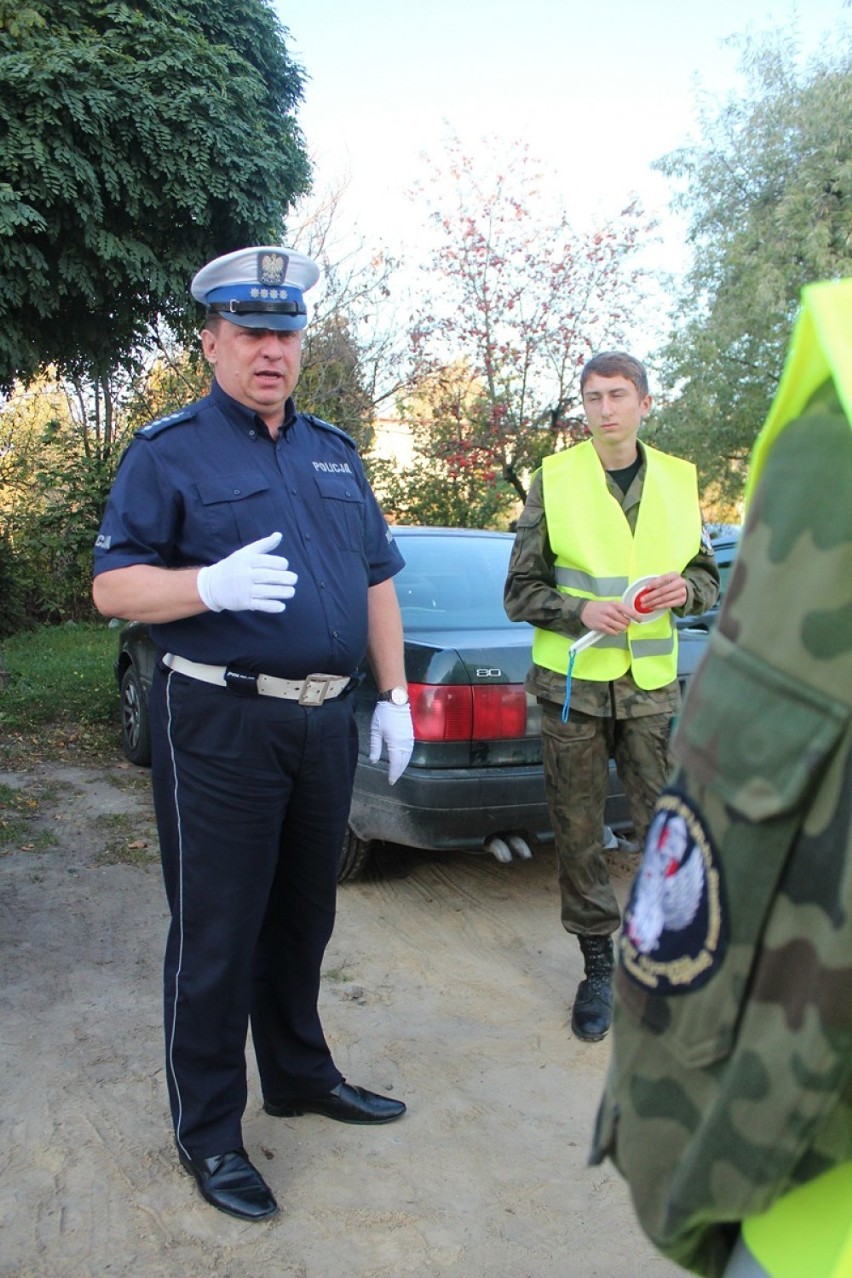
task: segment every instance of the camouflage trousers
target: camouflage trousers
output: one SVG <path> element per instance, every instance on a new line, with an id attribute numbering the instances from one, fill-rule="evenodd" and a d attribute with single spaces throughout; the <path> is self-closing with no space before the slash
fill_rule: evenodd
<path id="1" fill-rule="evenodd" d="M 669 745 L 672 721 L 670 714 L 657 714 L 621 719 L 593 716 L 572 710 L 567 723 L 563 723 L 559 704 L 543 701 L 541 726 L 546 793 L 558 860 L 562 924 L 570 934 L 609 936 L 621 926 L 621 912 L 611 885 L 602 843 L 602 833 L 610 757 L 614 758 L 634 824 L 636 840 L 643 846 L 657 797 L 669 773 Z"/>

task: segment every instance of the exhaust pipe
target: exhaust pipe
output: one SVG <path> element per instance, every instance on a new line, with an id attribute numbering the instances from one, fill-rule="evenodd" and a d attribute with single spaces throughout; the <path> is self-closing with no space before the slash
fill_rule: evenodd
<path id="1" fill-rule="evenodd" d="M 502 836 L 492 836 L 484 843 L 484 850 L 494 856 L 497 861 L 503 864 L 508 864 L 513 860 L 513 856 L 521 860 L 527 860 L 532 858 L 532 853 L 526 841 L 518 835 L 513 834 Z"/>
<path id="2" fill-rule="evenodd" d="M 512 853 L 507 843 L 501 837 L 493 836 L 485 842 L 484 847 L 485 851 L 491 853 L 497 861 L 503 864 L 512 862 Z"/>
<path id="3" fill-rule="evenodd" d="M 512 852 L 518 859 L 525 860 L 532 859 L 532 852 L 527 843 L 524 839 L 517 835 L 509 835 L 506 840 Z"/>

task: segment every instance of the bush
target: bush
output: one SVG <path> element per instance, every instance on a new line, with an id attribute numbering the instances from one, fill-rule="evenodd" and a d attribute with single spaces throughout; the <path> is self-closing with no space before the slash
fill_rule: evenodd
<path id="1" fill-rule="evenodd" d="M 26 615 L 24 603 L 25 587 L 20 563 L 16 560 L 6 535 L 0 532 L 0 598 L 2 605 L 0 612 L 0 638 L 4 638 L 24 628 L 26 621 Z"/>

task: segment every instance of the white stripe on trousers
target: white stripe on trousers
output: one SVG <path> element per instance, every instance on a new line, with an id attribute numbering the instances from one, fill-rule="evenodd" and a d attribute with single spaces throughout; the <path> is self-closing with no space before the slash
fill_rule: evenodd
<path id="1" fill-rule="evenodd" d="M 183 1109 L 179 1082 L 174 1065 L 174 1050 L 180 978 L 182 969 L 184 942 L 183 919 L 183 851 L 182 828 L 178 789 L 178 775 L 171 735 L 172 717 L 170 696 L 172 677 L 171 670 L 167 676 L 166 687 L 167 719 L 167 734 L 174 781 L 174 798 L 179 855 L 178 913 L 180 942 L 178 959 L 174 979 L 174 998 L 171 1029 L 169 1038 L 168 1055 L 169 1070 L 177 1103 L 175 1130 L 176 1143 L 186 1157 L 191 1157 L 181 1141 L 181 1121 Z"/>

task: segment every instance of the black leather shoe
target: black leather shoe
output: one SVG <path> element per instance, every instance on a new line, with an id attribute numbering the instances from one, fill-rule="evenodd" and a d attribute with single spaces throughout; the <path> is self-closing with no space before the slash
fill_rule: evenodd
<path id="1" fill-rule="evenodd" d="M 343 1081 L 332 1091 L 318 1097 L 291 1100 L 279 1103 L 264 1101 L 264 1110 L 272 1116 L 297 1116 L 307 1113 L 316 1113 L 343 1122 L 358 1124 L 373 1124 L 390 1122 L 400 1117 L 407 1110 L 404 1103 L 389 1097 L 382 1096 Z"/>
<path id="2" fill-rule="evenodd" d="M 251 1164 L 245 1151 L 241 1149 L 203 1159 L 192 1160 L 179 1151 L 182 1166 L 195 1177 L 201 1194 L 205 1200 L 221 1211 L 244 1220 L 255 1221 L 271 1216 L 279 1209 L 271 1191 L 255 1167 Z"/>

